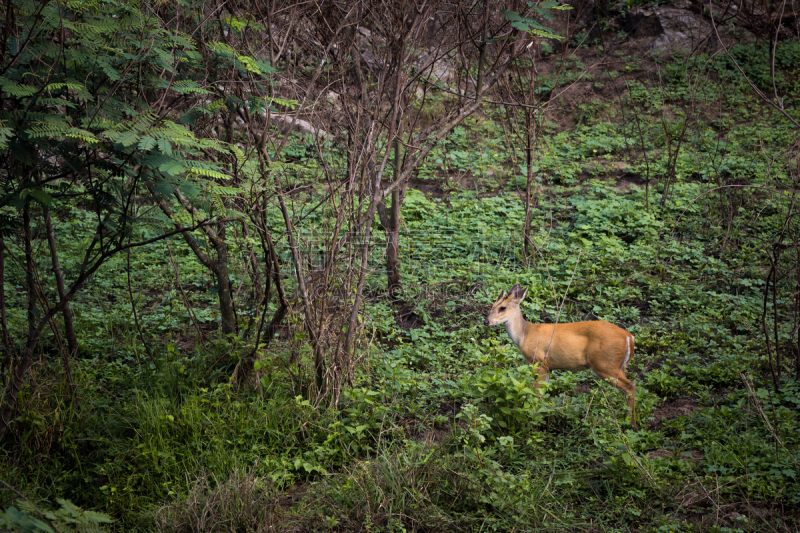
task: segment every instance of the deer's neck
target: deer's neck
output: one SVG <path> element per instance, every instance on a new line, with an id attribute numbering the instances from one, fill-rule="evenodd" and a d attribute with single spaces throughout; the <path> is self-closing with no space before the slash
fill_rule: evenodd
<path id="1" fill-rule="evenodd" d="M 515 313 L 513 313 L 505 324 L 506 330 L 509 336 L 518 347 L 520 347 L 524 340 L 528 324 L 524 319 L 520 310 L 518 308 Z"/>

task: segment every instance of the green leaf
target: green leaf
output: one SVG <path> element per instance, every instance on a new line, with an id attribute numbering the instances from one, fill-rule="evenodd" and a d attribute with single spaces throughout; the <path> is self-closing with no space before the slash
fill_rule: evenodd
<path id="1" fill-rule="evenodd" d="M 54 203 L 54 198 L 44 191 L 40 189 L 25 189 L 20 193 L 20 197 L 24 199 L 29 196 L 42 206 L 49 207 Z"/>
<path id="2" fill-rule="evenodd" d="M 184 166 L 178 162 L 173 160 L 164 164 L 159 167 L 159 170 L 165 173 L 173 176 L 177 176 L 184 173 L 186 170 Z"/>
<path id="3" fill-rule="evenodd" d="M 140 140 L 138 145 L 138 149 L 143 151 L 147 151 L 153 148 L 156 144 L 156 139 L 149 136 L 143 136 Z"/>
<path id="4" fill-rule="evenodd" d="M 169 141 L 163 137 L 158 139 L 158 147 L 161 152 L 166 155 L 172 155 L 172 147 Z"/>

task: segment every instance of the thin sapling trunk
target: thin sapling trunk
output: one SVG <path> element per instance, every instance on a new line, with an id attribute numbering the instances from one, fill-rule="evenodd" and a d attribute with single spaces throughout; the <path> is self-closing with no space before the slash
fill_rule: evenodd
<path id="1" fill-rule="evenodd" d="M 58 256 L 53 224 L 49 208 L 44 207 L 44 218 L 47 238 L 51 259 L 54 276 L 56 283 L 59 299 L 63 300 L 66 296 L 64 280 Z M 66 303 L 62 311 L 63 316 L 65 333 L 69 354 L 74 357 L 78 355 L 79 349 L 76 334 L 74 329 L 72 315 L 69 303 Z"/>

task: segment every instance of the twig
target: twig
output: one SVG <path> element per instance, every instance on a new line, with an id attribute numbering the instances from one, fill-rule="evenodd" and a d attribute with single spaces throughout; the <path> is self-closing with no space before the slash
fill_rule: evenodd
<path id="1" fill-rule="evenodd" d="M 800 463 L 786 447 L 776 433 L 763 410 L 754 389 L 752 382 L 746 374 L 740 372 L 740 376 L 753 400 L 756 407 L 768 430 L 777 443 L 786 451 L 789 458 L 800 468 Z"/>
<path id="2" fill-rule="evenodd" d="M 135 325 L 142 343 L 147 353 L 150 360 L 154 361 L 153 353 L 145 339 L 137 313 L 135 301 L 132 290 L 131 277 L 131 264 L 130 260 L 131 252 L 129 248 L 126 255 L 126 261 L 127 267 L 126 271 L 127 277 L 127 284 L 130 301 L 134 319 Z"/>
<path id="3" fill-rule="evenodd" d="M 0 482 L 10 490 L 29 503 L 42 517 L 49 525 L 50 527 L 58 533 L 62 533 L 61 532 L 39 507 L 34 504 L 31 500 L 12 486 L 0 479 Z"/>
<path id="4" fill-rule="evenodd" d="M 577 270 L 582 252 L 582 249 L 581 249 L 578 256 L 574 270 L 571 277 L 565 290 L 564 296 L 558 309 L 558 312 L 555 321 L 553 325 L 553 332 L 551 336 L 550 342 L 547 349 L 544 360 L 545 364 L 550 351 L 552 347 L 553 339 L 555 334 L 556 326 L 557 326 L 564 303 L 575 274 Z"/>
<path id="5" fill-rule="evenodd" d="M 782 114 L 797 127 L 800 128 L 800 124 L 785 110 L 782 103 L 778 99 L 778 104 L 764 94 L 747 76 L 739 64 L 730 53 L 728 49 L 724 44 L 719 34 L 717 25 L 713 17 L 713 6 L 710 0 L 709 1 L 709 6 L 711 14 L 712 26 L 720 44 L 725 53 L 748 84 L 756 95 Z"/>

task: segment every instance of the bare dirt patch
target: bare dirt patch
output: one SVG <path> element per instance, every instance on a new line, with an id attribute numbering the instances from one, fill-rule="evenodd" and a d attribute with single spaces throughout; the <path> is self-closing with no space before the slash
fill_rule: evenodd
<path id="1" fill-rule="evenodd" d="M 676 457 L 693 462 L 694 464 L 698 464 L 703 460 L 704 456 L 699 450 L 692 449 L 679 452 L 681 453 Z M 647 456 L 651 458 L 672 458 L 676 456 L 676 452 L 664 449 L 657 449 L 647 453 Z"/>
<path id="2" fill-rule="evenodd" d="M 422 179 L 413 175 L 408 182 L 408 188 L 415 189 L 423 193 L 427 198 L 443 198 L 445 194 L 439 179 Z"/>
<path id="3" fill-rule="evenodd" d="M 595 87 L 593 82 L 577 82 L 563 89 L 558 89 L 554 90 L 556 99 L 566 108 L 574 111 L 574 107 L 592 100 L 595 96 Z"/>
<path id="4" fill-rule="evenodd" d="M 624 192 L 629 190 L 633 186 L 644 187 L 648 181 L 639 176 L 631 175 L 626 175 L 619 178 L 616 185 L 614 189 L 620 192 Z"/>
<path id="5" fill-rule="evenodd" d="M 651 428 L 656 429 L 661 428 L 665 419 L 668 421 L 683 416 L 689 415 L 698 408 L 696 400 L 689 398 L 677 398 L 666 402 L 653 411 L 653 416 L 654 420 L 651 424 Z"/>
<path id="6" fill-rule="evenodd" d="M 438 429 L 430 429 L 430 430 L 423 432 L 411 437 L 414 440 L 428 444 L 442 444 L 450 434 L 450 430 Z"/>
<path id="7" fill-rule="evenodd" d="M 588 393 L 592 391 L 592 383 L 587 381 L 583 381 L 583 382 L 578 383 L 576 387 L 576 393 L 579 395 Z"/>
<path id="8" fill-rule="evenodd" d="M 397 325 L 404 330 L 409 331 L 412 329 L 420 327 L 423 323 L 422 318 L 414 312 L 415 306 L 405 305 L 396 313 L 395 318 Z"/>

